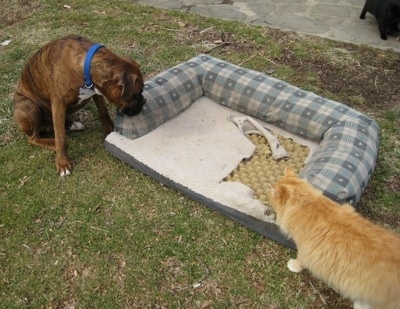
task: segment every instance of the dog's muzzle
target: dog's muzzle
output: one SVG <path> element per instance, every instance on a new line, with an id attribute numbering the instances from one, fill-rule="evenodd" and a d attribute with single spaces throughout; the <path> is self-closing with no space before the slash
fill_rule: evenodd
<path id="1" fill-rule="evenodd" d="M 136 103 L 133 103 L 132 106 L 121 108 L 120 111 L 124 114 L 130 117 L 138 114 L 141 112 L 144 105 L 147 101 L 143 96 L 142 94 L 139 94 L 136 99 Z"/>

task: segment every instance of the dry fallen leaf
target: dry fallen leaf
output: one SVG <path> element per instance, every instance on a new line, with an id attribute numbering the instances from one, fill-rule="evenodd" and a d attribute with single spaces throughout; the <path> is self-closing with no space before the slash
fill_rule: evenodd
<path id="1" fill-rule="evenodd" d="M 21 189 L 29 179 L 29 177 L 27 176 L 25 176 L 21 179 L 19 179 L 20 183 L 18 186 L 18 189 Z"/>
<path id="2" fill-rule="evenodd" d="M 6 40 L 0 43 L 1 46 L 6 46 L 10 44 L 11 42 L 11 40 Z"/>
<path id="3" fill-rule="evenodd" d="M 104 11 L 94 10 L 93 13 L 100 15 L 106 15 L 106 12 Z"/>

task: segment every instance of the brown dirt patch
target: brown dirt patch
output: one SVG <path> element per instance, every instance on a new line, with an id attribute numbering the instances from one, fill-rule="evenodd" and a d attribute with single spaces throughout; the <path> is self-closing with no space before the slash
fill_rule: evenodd
<path id="1" fill-rule="evenodd" d="M 0 17 L 0 25 L 7 26 L 11 25 L 25 19 L 31 15 L 33 11 L 37 10 L 40 6 L 40 2 L 33 0 L 7 0 L 12 2 L 7 5 L 2 6 Z"/>
<path id="2" fill-rule="evenodd" d="M 314 86 L 338 96 L 346 99 L 344 103 L 356 109 L 360 109 L 360 105 L 367 107 L 369 112 L 379 114 L 382 110 L 389 109 L 398 104 L 400 97 L 400 59 L 398 55 L 377 49 L 372 49 L 346 43 L 334 42 L 328 52 L 318 53 L 317 49 L 309 51 L 308 48 L 318 44 L 318 38 L 300 35 L 275 29 L 267 29 L 264 34 L 281 47 L 279 55 L 268 59 L 278 65 L 284 65 L 298 72 L 289 82 L 299 87 L 304 86 L 303 75 L 312 72 L 318 77 Z M 214 29 L 206 31 L 194 26 L 186 26 L 181 29 L 180 44 L 203 46 L 203 53 L 215 49 L 223 56 L 234 52 L 251 56 L 255 54 L 262 56 L 267 53 L 260 47 L 255 46 L 253 41 L 237 38 L 235 34 L 222 32 Z M 295 51 L 296 45 L 304 42 L 304 52 L 308 56 L 298 56 Z M 354 99 L 363 97 L 361 100 Z"/>

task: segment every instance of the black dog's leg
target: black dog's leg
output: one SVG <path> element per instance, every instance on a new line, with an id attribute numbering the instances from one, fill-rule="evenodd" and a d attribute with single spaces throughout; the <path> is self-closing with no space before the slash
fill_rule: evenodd
<path id="1" fill-rule="evenodd" d="M 366 5 L 367 6 L 366 4 L 365 4 L 362 11 L 360 15 L 360 19 L 365 19 L 367 11 Z"/>
<path id="2" fill-rule="evenodd" d="M 383 40 L 387 40 L 388 38 L 386 33 L 387 31 L 387 27 L 386 23 L 382 20 L 378 20 L 378 26 L 380 34 L 381 39 Z"/>

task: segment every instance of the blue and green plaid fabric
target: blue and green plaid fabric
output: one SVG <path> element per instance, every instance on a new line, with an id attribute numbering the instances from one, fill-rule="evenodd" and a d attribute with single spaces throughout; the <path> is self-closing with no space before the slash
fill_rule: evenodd
<path id="1" fill-rule="evenodd" d="M 360 198 L 374 169 L 379 145 L 379 127 L 376 122 L 367 116 L 342 104 L 322 97 L 256 71 L 243 68 L 207 55 L 198 55 L 190 60 L 169 69 L 146 82 L 143 94 L 148 101 L 140 115 L 130 117 L 117 113 L 115 119 L 115 130 L 126 137 L 133 139 L 142 136 L 185 110 L 203 94 L 216 102 L 253 117 L 275 125 L 289 132 L 318 142 L 320 146 L 300 172 L 300 177 L 305 178 L 315 187 L 332 199 L 340 203 L 348 202 L 355 204 Z"/>

